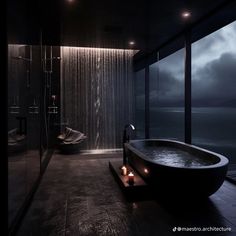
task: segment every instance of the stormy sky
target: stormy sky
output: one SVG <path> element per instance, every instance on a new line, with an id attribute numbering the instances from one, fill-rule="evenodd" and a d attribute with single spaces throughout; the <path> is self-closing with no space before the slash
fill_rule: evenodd
<path id="1" fill-rule="evenodd" d="M 193 106 L 225 106 L 236 107 L 236 21 L 192 44 L 192 98 Z M 163 59 L 158 63 L 151 65 L 150 70 L 151 81 L 150 82 L 150 105 L 155 107 L 157 104 L 161 106 L 182 106 L 184 103 L 184 50 L 182 49 L 164 59 Z M 142 95 L 136 98 L 141 101 L 143 98 L 142 90 L 144 93 L 143 84 L 139 89 L 139 94 Z"/>

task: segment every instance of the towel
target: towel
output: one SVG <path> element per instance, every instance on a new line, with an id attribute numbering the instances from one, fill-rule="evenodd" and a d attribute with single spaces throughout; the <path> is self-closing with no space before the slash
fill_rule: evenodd
<path id="1" fill-rule="evenodd" d="M 87 138 L 82 132 L 74 130 L 70 128 L 66 127 L 64 133 L 58 136 L 58 137 L 62 142 L 64 144 L 76 144 L 81 142 Z"/>

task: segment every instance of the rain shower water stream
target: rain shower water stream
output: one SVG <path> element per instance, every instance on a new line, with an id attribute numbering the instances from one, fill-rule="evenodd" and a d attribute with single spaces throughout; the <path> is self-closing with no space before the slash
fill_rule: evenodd
<path id="1" fill-rule="evenodd" d="M 110 149 L 122 147 L 122 132 L 124 124 L 132 122 L 133 118 L 133 79 L 132 58 L 135 52 L 134 50 L 107 49 L 68 47 L 61 47 L 61 105 L 62 121 L 68 119 L 69 126 L 84 133 L 88 138 L 86 142 L 86 149 Z"/>

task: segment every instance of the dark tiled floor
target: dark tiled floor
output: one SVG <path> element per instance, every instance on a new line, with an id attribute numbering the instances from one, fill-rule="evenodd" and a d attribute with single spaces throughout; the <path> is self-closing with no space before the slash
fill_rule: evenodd
<path id="1" fill-rule="evenodd" d="M 173 232 L 173 227 L 231 227 L 231 233 L 213 232 L 208 235 L 236 235 L 236 187 L 226 181 L 219 191 L 203 203 L 198 202 L 194 202 L 182 205 L 174 205 L 161 203 L 157 200 L 150 200 L 135 202 L 127 202 L 110 172 L 108 166 L 109 159 L 122 156 L 117 154 L 101 155 L 76 155 L 66 156 L 55 154 L 52 159 L 44 176 L 30 208 L 17 235 L 20 236 L 26 236 L 31 235 L 36 236 L 59 235 L 121 235 L 119 236 L 148 235 L 153 236 L 158 235 L 163 236 L 178 235 L 207 235 L 202 233 L 194 232 L 191 234 L 188 232 Z"/>
<path id="2" fill-rule="evenodd" d="M 38 150 L 29 150 L 22 152 L 13 154 L 8 156 L 8 223 L 10 226 L 12 222 L 20 208 L 22 206 L 34 183 L 37 179 L 39 175 L 40 171 L 40 158 Z"/>

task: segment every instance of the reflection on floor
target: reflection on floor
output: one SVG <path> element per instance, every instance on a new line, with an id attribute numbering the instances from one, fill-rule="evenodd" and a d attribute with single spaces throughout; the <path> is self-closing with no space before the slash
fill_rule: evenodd
<path id="1" fill-rule="evenodd" d="M 31 189 L 35 181 L 38 177 L 40 172 L 40 165 L 39 150 L 28 150 L 23 152 L 9 155 L 8 160 L 8 210 L 9 208 L 8 215 L 8 223 L 10 226 L 12 222 L 20 208 L 25 200 Z"/>
<path id="2" fill-rule="evenodd" d="M 108 166 L 108 160 L 115 158 L 122 158 L 122 155 L 115 154 L 99 155 L 76 155 L 66 156 L 54 154 L 28 212 L 18 233 L 23 236 L 32 235 L 58 235 L 119 235 L 123 236 L 142 235 L 161 236 L 176 235 L 192 235 L 188 232 L 173 232 L 173 227 L 231 227 L 231 233 L 227 232 L 215 232 L 211 235 L 236 235 L 236 186 L 226 181 L 219 191 L 203 203 L 198 202 L 194 202 L 183 205 L 162 204 L 157 200 L 151 200 L 132 202 L 127 202 L 120 189 L 110 172 Z M 197 232 L 193 232 L 193 235 L 202 235 L 202 233 Z"/>

